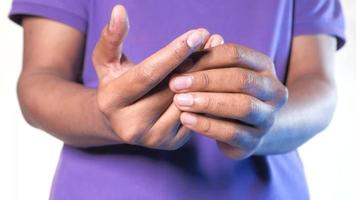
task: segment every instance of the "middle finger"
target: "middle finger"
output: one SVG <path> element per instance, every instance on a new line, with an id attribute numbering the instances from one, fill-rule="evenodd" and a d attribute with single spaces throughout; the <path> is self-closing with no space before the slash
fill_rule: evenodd
<path id="1" fill-rule="evenodd" d="M 214 93 L 196 92 L 191 93 L 187 93 L 179 94 L 175 95 L 174 100 L 175 105 L 181 110 L 184 111 L 198 113 L 202 113 L 224 118 L 238 120 L 251 125 L 256 126 L 263 127 L 268 125 L 270 118 L 270 114 L 274 112 L 272 106 L 257 99 L 251 96 L 239 93 L 234 94 L 230 93 Z"/>
<path id="2" fill-rule="evenodd" d="M 193 92 L 197 91 L 204 92 L 217 92 L 244 93 L 249 94 L 258 98 L 261 100 L 266 101 L 271 100 L 275 96 L 274 92 L 278 91 L 279 85 L 268 77 L 257 73 L 253 71 L 242 68 L 230 67 L 231 68 L 214 69 L 187 73 L 183 75 L 174 77 L 170 82 L 170 89 L 175 92 Z"/>

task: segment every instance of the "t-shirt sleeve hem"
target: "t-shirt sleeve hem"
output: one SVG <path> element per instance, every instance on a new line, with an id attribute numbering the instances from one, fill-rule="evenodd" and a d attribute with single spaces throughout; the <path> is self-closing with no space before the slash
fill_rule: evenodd
<path id="1" fill-rule="evenodd" d="M 336 23 L 326 22 L 322 22 L 317 21 L 313 22 L 298 22 L 294 24 L 294 36 L 307 35 L 325 34 L 330 35 L 336 38 L 337 40 L 337 50 L 338 50 L 343 47 L 346 41 L 344 31 L 344 27 L 338 26 L 334 24 Z"/>
<path id="2" fill-rule="evenodd" d="M 23 17 L 27 15 L 34 16 L 44 17 L 50 19 L 63 23 L 72 27 L 78 30 L 83 33 L 86 33 L 87 25 L 87 20 L 82 17 L 75 14 L 59 8 L 48 6 L 50 5 L 45 5 L 33 3 L 25 2 L 15 2 L 12 4 L 12 8 L 9 15 L 9 18 L 16 23 L 20 25 L 21 25 Z"/>

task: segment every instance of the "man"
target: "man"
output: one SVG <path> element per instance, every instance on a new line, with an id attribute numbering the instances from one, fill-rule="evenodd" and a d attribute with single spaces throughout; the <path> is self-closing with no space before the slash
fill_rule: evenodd
<path id="1" fill-rule="evenodd" d="M 18 85 L 18 93 L 21 107 L 26 120 L 32 125 L 42 129 L 65 142 L 52 190 L 51 199 L 293 199 L 309 199 L 301 164 L 296 149 L 327 126 L 332 116 L 335 104 L 335 88 L 333 76 L 333 59 L 335 50 L 343 45 L 343 21 L 339 2 L 330 0 L 262 1 L 178 1 L 67 1 L 15 0 L 10 17 L 17 22 L 22 22 L 25 37 L 24 64 Z M 127 10 L 130 15 L 130 33 Z"/>

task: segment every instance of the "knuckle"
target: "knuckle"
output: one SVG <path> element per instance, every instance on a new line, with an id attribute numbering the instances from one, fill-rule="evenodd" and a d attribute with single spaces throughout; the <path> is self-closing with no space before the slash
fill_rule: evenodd
<path id="1" fill-rule="evenodd" d="M 234 146 L 239 143 L 239 134 L 235 129 L 235 132 L 234 133 L 227 136 L 227 141 L 229 141 L 229 145 L 230 144 Z"/>
<path id="2" fill-rule="evenodd" d="M 185 51 L 186 47 L 185 49 L 186 44 L 184 40 L 182 40 L 174 44 L 173 45 L 173 55 L 172 57 L 176 63 L 180 63 L 181 62 L 186 58 L 187 54 L 186 49 Z"/>
<path id="3" fill-rule="evenodd" d="M 105 45 L 103 46 L 107 45 L 111 47 L 115 47 L 115 49 L 118 45 L 119 39 L 119 37 L 116 37 L 118 36 L 109 32 L 109 28 L 107 26 L 105 27 L 104 27 L 101 33 L 100 40 L 101 43 Z"/>
<path id="4" fill-rule="evenodd" d="M 268 104 L 263 103 L 256 106 L 257 107 L 254 114 L 250 117 L 253 118 L 254 124 L 257 126 L 265 126 L 266 122 L 270 119 L 269 118 L 273 116 L 274 112 L 274 108 Z"/>
<path id="5" fill-rule="evenodd" d="M 155 82 L 155 78 L 154 67 L 150 66 L 144 66 L 142 67 L 136 71 L 136 76 L 137 76 L 140 83 L 141 84 L 147 84 L 149 85 L 154 83 Z"/>
<path id="6" fill-rule="evenodd" d="M 210 133 L 211 131 L 211 124 L 210 120 L 202 119 L 204 120 L 200 120 L 201 131 L 205 133 Z"/>
<path id="7" fill-rule="evenodd" d="M 231 105 L 227 105 L 229 104 L 225 101 L 219 101 L 213 104 L 214 105 L 213 108 L 214 109 L 216 113 L 226 113 L 226 109 L 231 107 L 229 106 Z"/>
<path id="8" fill-rule="evenodd" d="M 138 135 L 131 134 L 133 135 L 127 134 L 123 135 L 120 136 L 124 143 L 134 145 L 138 142 L 136 142 L 138 137 L 136 136 Z"/>
<path id="9" fill-rule="evenodd" d="M 282 86 L 279 93 L 280 93 L 280 98 L 278 107 L 282 107 L 288 100 L 289 93 L 287 87 L 283 86 Z"/>
<path id="10" fill-rule="evenodd" d="M 283 85 L 282 83 L 278 83 L 278 84 L 275 95 L 274 101 L 273 101 L 275 105 L 274 105 L 276 110 L 278 110 L 288 101 L 289 91 L 288 93 L 288 88 Z"/>
<path id="11" fill-rule="evenodd" d="M 155 131 L 154 132 L 150 131 L 145 135 L 149 135 L 150 138 L 147 139 L 147 141 L 145 141 L 145 146 L 152 148 L 164 148 L 165 144 L 164 146 L 164 137 L 163 137 L 158 133 Z"/>
<path id="12" fill-rule="evenodd" d="M 209 76 L 206 72 L 202 71 L 204 72 L 198 73 L 200 74 L 199 79 L 200 84 L 199 84 L 201 89 L 205 89 L 209 88 L 210 84 L 210 80 Z"/>
<path id="13" fill-rule="evenodd" d="M 242 71 L 241 73 L 241 77 L 240 82 L 241 80 L 241 86 L 240 86 L 243 91 L 250 91 L 253 87 L 253 86 L 257 84 L 257 80 L 253 73 L 252 73 L 248 71 Z"/>
<path id="14" fill-rule="evenodd" d="M 276 116 L 272 115 L 270 116 L 264 120 L 262 128 L 262 129 L 266 131 L 264 131 L 259 135 L 263 136 L 271 129 L 273 124 L 274 124 L 275 118 L 275 117 Z"/>
<path id="15" fill-rule="evenodd" d="M 173 139 L 169 145 L 170 150 L 176 150 L 178 149 L 188 142 L 192 136 L 192 133 L 189 129 L 188 131 L 184 131 L 184 133 L 182 135 L 178 136 L 179 134 L 180 133 L 177 133 L 178 135 L 176 135 L 174 139 Z"/>
<path id="16" fill-rule="evenodd" d="M 133 144 L 131 145 L 137 144 L 138 139 L 140 138 L 140 134 L 139 134 L 136 132 L 128 132 L 128 133 L 121 135 L 120 136 L 123 141 L 128 144 Z"/>
<path id="17" fill-rule="evenodd" d="M 232 135 L 231 133 L 230 140 L 232 145 L 236 145 L 241 148 L 243 149 L 246 148 L 246 147 L 250 142 L 248 135 L 249 134 L 246 134 L 243 130 L 239 129 L 237 129 Z"/>
<path id="18" fill-rule="evenodd" d="M 230 141 L 228 142 L 232 145 L 236 145 L 239 141 L 239 132 L 237 131 L 240 131 L 235 128 L 234 130 L 230 130 L 230 131 L 226 133 L 227 141 Z"/>
<path id="19" fill-rule="evenodd" d="M 226 51 L 233 60 L 238 60 L 242 57 L 240 56 L 243 56 L 241 51 L 239 49 L 237 45 L 233 44 L 227 44 L 225 45 Z"/>
<path id="20" fill-rule="evenodd" d="M 272 59 L 273 58 L 271 58 L 268 56 L 266 56 L 264 55 L 266 59 L 266 64 L 265 64 L 268 69 L 274 69 L 275 67 L 275 65 Z"/>
<path id="21" fill-rule="evenodd" d="M 255 99 L 251 98 L 250 99 L 250 104 L 249 102 L 250 107 L 249 105 L 250 109 L 248 110 L 249 112 L 249 116 L 251 117 L 255 117 L 258 116 L 256 117 L 260 116 L 257 114 L 261 113 L 261 108 L 260 106 Z"/>
<path id="22" fill-rule="evenodd" d="M 108 115 L 114 110 L 115 106 L 113 100 L 112 102 L 112 98 L 108 97 L 109 96 L 105 93 L 107 92 L 99 91 L 97 94 L 97 103 L 99 110 Z"/>
<path id="23" fill-rule="evenodd" d="M 275 116 L 274 115 L 274 110 L 273 106 L 268 105 L 266 106 L 262 106 L 265 108 L 261 108 L 262 112 L 257 114 L 253 117 L 254 119 L 254 124 L 257 129 L 260 129 L 265 131 L 269 129 L 273 125 Z"/>
<path id="24" fill-rule="evenodd" d="M 126 119 L 128 115 L 128 113 L 124 111 L 120 110 L 118 110 L 111 114 L 108 118 L 112 129 L 117 137 L 120 141 L 127 144 L 131 144 L 135 145 L 141 143 L 141 142 L 145 135 L 147 131 L 147 124 L 140 122 L 140 120 L 135 119 L 128 121 L 124 119 Z M 125 121 L 125 123 L 121 123 L 124 122 Z"/>
<path id="25" fill-rule="evenodd" d="M 123 141 L 124 142 L 128 144 L 133 144 L 133 145 L 138 143 L 138 142 L 141 138 L 143 136 L 143 132 L 141 128 L 137 125 L 131 125 L 129 126 L 125 126 L 125 129 L 122 130 L 122 133 L 120 133 L 120 137 Z"/>
<path id="26" fill-rule="evenodd" d="M 259 109 L 259 108 L 256 102 L 253 98 L 246 96 L 244 96 L 243 105 L 241 107 L 241 116 L 244 118 L 249 118 L 247 119 L 254 117 L 255 113 L 258 113 Z"/>
<path id="27" fill-rule="evenodd" d="M 258 79 L 259 83 L 258 83 L 261 90 L 259 94 L 265 98 L 264 100 L 269 100 L 273 98 L 273 81 L 268 77 L 263 75 Z"/>
<path id="28" fill-rule="evenodd" d="M 213 99 L 209 97 L 203 98 L 204 100 L 202 102 L 202 110 L 213 110 L 215 106 L 213 105 L 215 104 Z"/>

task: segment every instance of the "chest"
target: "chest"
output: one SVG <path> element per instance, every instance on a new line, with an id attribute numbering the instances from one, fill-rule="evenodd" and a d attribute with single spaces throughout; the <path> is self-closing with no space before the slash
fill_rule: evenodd
<path id="1" fill-rule="evenodd" d="M 267 1 L 253 0 L 172 0 L 168 1 L 164 0 L 123 0 L 119 1 L 113 0 L 92 0 L 88 11 L 89 18 L 87 36 L 86 56 L 84 73 L 87 77 L 93 72 L 90 56 L 100 35 L 102 28 L 109 22 L 112 7 L 118 3 L 124 5 L 128 12 L 130 23 L 130 31 L 125 41 L 123 49 L 126 55 L 133 61 L 137 63 L 160 49 L 179 35 L 191 29 L 202 27 L 208 29 L 210 33 L 218 33 L 222 35 L 226 43 L 238 43 L 253 48 L 266 54 L 275 60 L 278 75 L 282 79 L 284 78 L 288 60 L 290 46 L 292 35 L 293 5 L 293 1 L 265 0 Z M 92 77 L 90 81 L 95 81 Z"/>

